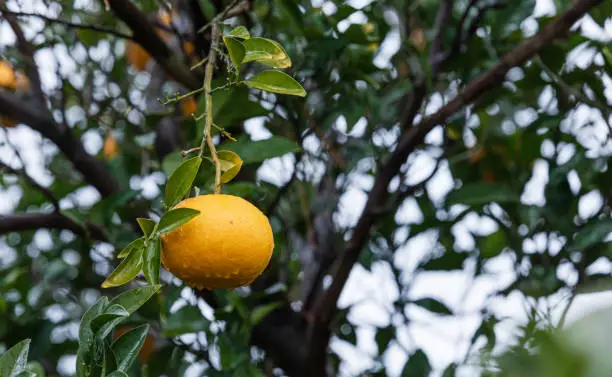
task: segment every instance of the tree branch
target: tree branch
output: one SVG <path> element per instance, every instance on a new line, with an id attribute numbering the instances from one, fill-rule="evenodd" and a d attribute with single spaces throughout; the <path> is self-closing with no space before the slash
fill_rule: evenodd
<path id="1" fill-rule="evenodd" d="M 454 0 L 443 0 L 440 5 L 436 18 L 435 31 L 436 29 L 435 35 L 430 52 L 429 59 L 431 63 L 433 72 L 437 72 L 438 68 L 444 59 L 442 55 L 443 48 L 444 30 L 448 25 L 451 18 Z"/>
<path id="2" fill-rule="evenodd" d="M 227 18 L 231 18 L 249 10 L 250 8 L 250 1 L 235 0 L 228 5 L 225 9 L 216 16 L 208 23 L 199 29 L 197 32 L 200 33 L 204 32 L 214 24 L 219 22 Z"/>
<path id="3" fill-rule="evenodd" d="M 9 93 L 0 92 L 0 113 L 6 114 L 10 118 L 19 122 L 27 124 L 55 143 L 61 151 L 80 173 L 84 176 L 85 180 L 91 184 L 105 197 L 111 196 L 121 190 L 119 183 L 110 173 L 104 164 L 86 152 L 82 144 L 73 134 L 69 128 L 64 127 L 60 128 L 51 116 L 47 109 L 39 109 L 37 104 Z"/>
<path id="4" fill-rule="evenodd" d="M 373 189 L 369 193 L 365 208 L 353 231 L 352 236 L 334 267 L 333 280 L 329 288 L 319 298 L 315 307 L 311 342 L 317 342 L 327 332 L 332 316 L 335 311 L 338 299 L 348 278 L 353 266 L 358 260 L 360 252 L 369 239 L 370 232 L 377 218 L 375 210 L 383 207 L 389 196 L 388 185 L 407 158 L 423 141 L 426 135 L 435 127 L 444 123 L 451 116 L 503 82 L 508 71 L 513 67 L 521 65 L 526 62 L 552 41 L 566 34 L 573 24 L 592 8 L 604 1 L 600 0 L 576 0 L 565 12 L 557 17 L 533 37 L 527 40 L 508 53 L 494 66 L 468 84 L 459 95 L 436 113 L 425 118 L 418 125 L 411 127 L 412 118 L 402 119 L 403 132 L 395 149 L 384 164 L 377 175 Z"/>
<path id="5" fill-rule="evenodd" d="M 185 65 L 173 58 L 172 52 L 156 32 L 154 27 L 150 24 L 145 16 L 128 0 L 108 0 L 107 3 L 113 11 L 133 32 L 133 39 L 141 45 L 155 60 L 169 76 L 173 78 L 186 87 L 191 90 L 201 87 L 199 78 Z"/>
<path id="6" fill-rule="evenodd" d="M 10 215 L 0 215 L 0 234 L 7 234 L 13 232 L 19 232 L 42 229 L 50 229 L 69 230 L 79 236 L 90 237 L 95 240 L 102 241 L 107 241 L 107 237 L 102 229 L 92 224 L 88 224 L 82 225 L 76 222 L 59 212 L 52 212 L 50 213 L 26 213 Z"/>
<path id="7" fill-rule="evenodd" d="M 5 0 L 0 0 L 0 9 L 16 36 L 18 47 L 23 57 L 25 64 L 25 70 L 28 77 L 32 84 L 33 90 L 41 104 L 45 104 L 45 97 L 42 88 L 40 76 L 34 58 L 34 54 L 35 50 L 33 46 L 26 38 L 15 16 L 10 13 L 6 7 Z"/>
<path id="8" fill-rule="evenodd" d="M 25 170 L 25 166 L 22 167 L 22 169 L 15 169 L 1 161 L 0 162 L 0 169 L 10 174 L 23 177 L 24 180 L 34 188 L 42 193 L 43 196 L 53 205 L 56 210 L 59 210 L 59 203 L 57 199 L 54 195 L 48 188 L 41 185 L 28 175 Z"/>
<path id="9" fill-rule="evenodd" d="M 71 28 L 82 29 L 90 30 L 98 32 L 113 35 L 125 39 L 134 40 L 133 36 L 111 29 L 103 27 L 96 25 L 89 25 L 76 23 L 65 20 L 52 18 L 44 15 L 33 13 L 23 12 L 19 12 L 11 11 L 7 9 L 3 9 L 3 14 L 8 14 L 19 17 L 35 17 L 50 23 L 60 24 Z"/>

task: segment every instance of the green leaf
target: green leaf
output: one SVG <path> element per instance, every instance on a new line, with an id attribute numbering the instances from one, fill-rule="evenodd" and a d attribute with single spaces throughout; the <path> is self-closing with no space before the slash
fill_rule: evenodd
<path id="1" fill-rule="evenodd" d="M 304 97 L 306 96 L 306 92 L 302 86 L 294 79 L 290 76 L 278 70 L 268 70 L 260 73 L 250 79 L 242 82 L 250 87 L 269 92 Z"/>
<path id="2" fill-rule="evenodd" d="M 261 322 L 266 316 L 276 309 L 282 306 L 282 303 L 278 302 L 273 302 L 264 305 L 260 305 L 255 307 L 251 312 L 250 317 L 251 324 L 254 326 Z"/>
<path id="3" fill-rule="evenodd" d="M 605 219 L 599 219 L 590 223 L 577 233 L 574 240 L 569 247 L 572 250 L 582 251 L 603 241 L 612 231 L 612 219 L 607 218 Z"/>
<path id="4" fill-rule="evenodd" d="M 502 229 L 487 236 L 481 240 L 480 245 L 480 254 L 485 257 L 492 258 L 498 255 L 506 246 L 508 242 L 506 234 Z"/>
<path id="5" fill-rule="evenodd" d="M 16 375 L 16 377 L 33 377 L 44 376 L 44 374 L 40 375 L 36 374 L 37 373 L 27 370 L 24 371 Z"/>
<path id="6" fill-rule="evenodd" d="M 293 153 L 301 150 L 300 146 L 296 143 L 288 139 L 278 136 L 274 136 L 268 139 L 255 141 L 250 140 L 248 137 L 240 138 L 236 143 L 224 143 L 223 148 L 234 152 L 242 158 L 244 164 L 258 163 L 270 158 L 282 156 L 288 153 Z"/>
<path id="7" fill-rule="evenodd" d="M 145 324 L 146 325 L 138 326 L 123 334 L 114 341 L 111 348 L 117 363 L 117 370 L 127 372 L 129 368 L 137 357 L 140 350 L 146 339 L 149 329 L 149 325 Z"/>
<path id="8" fill-rule="evenodd" d="M 186 223 L 198 215 L 200 212 L 197 210 L 189 208 L 178 208 L 166 213 L 161 219 L 159 223 L 158 230 L 160 234 L 164 234 L 168 233 Z"/>
<path id="9" fill-rule="evenodd" d="M 431 371 L 431 367 L 429 363 L 428 359 L 426 355 L 423 351 L 419 349 L 416 352 L 409 356 L 407 361 L 403 368 L 400 377 L 428 377 Z"/>
<path id="10" fill-rule="evenodd" d="M 246 27 L 242 26 L 238 26 L 234 28 L 227 34 L 230 36 L 242 39 L 250 39 L 251 37 L 249 32 Z"/>
<path id="11" fill-rule="evenodd" d="M 29 348 L 31 340 L 29 339 L 24 339 L 12 347 L 0 356 L 0 376 L 5 377 L 16 377 L 26 369 Z"/>
<path id="12" fill-rule="evenodd" d="M 483 205 L 493 202 L 502 203 L 515 202 L 519 202 L 520 196 L 514 192 L 507 186 L 498 184 L 483 182 L 465 183 L 463 186 L 449 194 L 446 199 L 447 204 Z"/>
<path id="13" fill-rule="evenodd" d="M 277 42 L 266 38 L 254 37 L 243 42 L 245 50 L 244 58 L 242 60 L 242 64 L 247 63 L 252 61 L 256 61 L 262 64 L 277 68 L 286 68 L 291 67 L 291 61 L 288 55 L 282 46 Z"/>
<path id="14" fill-rule="evenodd" d="M 32 374 L 33 377 L 45 377 L 46 374 L 44 368 L 40 363 L 36 361 L 31 361 L 33 362 L 29 362 L 26 368 L 28 372 Z"/>
<path id="15" fill-rule="evenodd" d="M 227 49 L 232 63 L 238 72 L 239 70 L 243 59 L 245 55 L 245 48 L 242 43 L 235 38 L 223 36 L 223 40 L 225 45 Z"/>
<path id="16" fill-rule="evenodd" d="M 119 370 L 117 370 L 107 375 L 106 377 L 129 377 L 129 376 L 126 372 Z"/>
<path id="17" fill-rule="evenodd" d="M 221 164 L 221 169 L 222 173 L 221 178 L 221 182 L 222 184 L 230 182 L 238 173 L 242 167 L 243 161 L 235 152 L 226 150 L 218 151 L 217 154 Z"/>
<path id="18" fill-rule="evenodd" d="M 144 247 L 138 247 L 130 251 L 128 255 L 106 279 L 101 286 L 103 288 L 109 288 L 123 285 L 134 279 L 138 274 L 141 271 L 143 259 L 142 258 Z"/>
<path id="19" fill-rule="evenodd" d="M 411 302 L 414 304 L 420 306 L 425 309 L 432 312 L 443 315 L 452 315 L 452 311 L 444 304 L 438 300 L 433 298 L 424 298 Z"/>
<path id="20" fill-rule="evenodd" d="M 375 341 L 376 341 L 379 353 L 380 354 L 384 353 L 392 339 L 395 339 L 396 331 L 395 327 L 390 325 L 386 327 L 378 329 L 375 336 Z"/>
<path id="21" fill-rule="evenodd" d="M 79 331 L 79 346 L 77 354 L 76 367 L 77 377 L 87 377 L 91 368 L 91 355 L 94 339 L 94 332 L 91 328 L 91 324 L 94 319 L 105 310 L 109 303 L 108 298 L 103 296 L 93 305 L 86 311 L 81 320 Z"/>
<path id="22" fill-rule="evenodd" d="M 149 238 L 154 229 L 155 225 L 155 221 L 151 219 L 145 218 L 137 218 L 137 221 L 140 227 L 143 232 L 145 238 Z"/>
<path id="23" fill-rule="evenodd" d="M 154 285 L 159 284 L 160 259 L 161 255 L 161 243 L 160 239 L 156 237 L 156 238 L 150 240 L 144 256 L 143 272 L 145 277 L 149 284 Z"/>
<path id="24" fill-rule="evenodd" d="M 172 208 L 188 193 L 200 167 L 202 160 L 200 157 L 194 157 L 183 162 L 173 173 L 169 178 L 165 190 L 165 199 L 168 207 Z"/>
<path id="25" fill-rule="evenodd" d="M 124 307 L 120 305 L 116 304 L 112 304 L 102 313 L 92 320 L 91 324 L 91 328 L 94 333 L 98 333 L 108 324 L 114 321 L 115 319 L 128 317 L 130 315 Z"/>
<path id="26" fill-rule="evenodd" d="M 144 244 L 145 240 L 144 237 L 140 237 L 133 241 L 120 252 L 117 257 L 120 258 L 124 258 L 128 256 L 132 251 L 144 248 Z"/>
<path id="27" fill-rule="evenodd" d="M 117 304 L 122 306 L 131 314 L 137 310 L 155 294 L 161 287 L 161 285 L 147 285 L 130 290 L 122 293 L 112 299 L 109 303 L 109 305 Z"/>
<path id="28" fill-rule="evenodd" d="M 184 306 L 177 311 L 176 313 L 168 315 L 168 319 L 164 327 L 163 334 L 164 337 L 173 337 L 189 333 L 193 333 L 206 330 L 209 325 L 209 321 L 204 318 L 198 308 L 194 306 Z"/>

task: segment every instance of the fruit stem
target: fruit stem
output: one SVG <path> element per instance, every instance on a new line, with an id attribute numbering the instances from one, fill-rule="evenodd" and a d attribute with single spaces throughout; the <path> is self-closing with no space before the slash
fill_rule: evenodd
<path id="1" fill-rule="evenodd" d="M 204 93 L 206 101 L 206 113 L 204 133 L 200 148 L 199 157 L 202 157 L 206 143 L 210 151 L 211 157 L 215 166 L 215 193 L 218 194 L 220 193 L 221 168 L 220 163 L 214 144 L 211 133 L 211 128 L 213 124 L 211 86 L 213 73 L 215 65 L 218 46 L 218 41 L 220 34 L 219 26 L 217 22 L 212 22 L 211 39 L 211 43 L 207 62 L 205 70 L 204 87 Z"/>

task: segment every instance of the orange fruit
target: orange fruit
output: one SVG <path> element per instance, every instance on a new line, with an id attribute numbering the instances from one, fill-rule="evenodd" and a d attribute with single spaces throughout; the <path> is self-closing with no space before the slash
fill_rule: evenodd
<path id="1" fill-rule="evenodd" d="M 147 364 L 150 356 L 156 349 L 155 342 L 153 336 L 147 335 L 138 355 L 138 358 L 141 364 Z M 125 325 L 127 326 L 118 327 L 115 331 L 114 336 L 113 334 L 114 340 L 118 338 L 122 335 L 135 327 L 131 325 Z"/>
<path id="2" fill-rule="evenodd" d="M 18 124 L 15 121 L 9 118 L 5 117 L 0 117 L 0 124 L 2 124 L 2 126 L 10 128 L 10 127 L 14 127 Z"/>
<path id="3" fill-rule="evenodd" d="M 117 156 L 119 152 L 119 148 L 117 139 L 112 135 L 108 135 L 105 140 L 103 148 L 103 153 L 105 158 L 109 160 Z"/>
<path id="4" fill-rule="evenodd" d="M 188 41 L 185 41 L 183 44 L 183 49 L 186 55 L 188 56 L 192 56 L 195 50 L 195 46 L 192 42 Z"/>
<path id="5" fill-rule="evenodd" d="M 139 71 L 145 71 L 148 63 L 151 58 L 150 54 L 141 46 L 137 43 L 133 41 L 127 41 L 127 61 Z M 173 16 L 177 14 L 172 15 L 165 10 L 158 13 L 157 18 L 160 24 L 169 27 Z M 172 36 L 172 34 L 165 30 L 157 29 L 157 34 L 167 42 Z"/>
<path id="6" fill-rule="evenodd" d="M 148 63 L 151 57 L 149 53 L 142 47 L 137 43 L 130 40 L 127 45 L 127 59 L 130 64 L 140 71 L 145 71 Z"/>
<path id="7" fill-rule="evenodd" d="M 469 158 L 469 162 L 472 164 L 479 162 L 486 155 L 486 151 L 483 147 L 478 147 L 470 151 Z"/>
<path id="8" fill-rule="evenodd" d="M 184 117 L 191 117 L 191 113 L 196 113 L 197 109 L 197 104 L 196 100 L 192 97 L 189 97 L 181 102 L 181 110 Z"/>
<path id="9" fill-rule="evenodd" d="M 162 236 L 162 262 L 166 269 L 192 287 L 211 289 L 230 289 L 249 284 L 262 273 L 269 263 L 274 245 L 273 233 L 268 218 L 254 205 L 242 198 L 233 195 L 211 194 L 186 199 L 179 203 L 175 208 L 191 208 L 201 211 L 196 217 L 174 230 Z"/>
<path id="10" fill-rule="evenodd" d="M 14 89 L 16 80 L 15 73 L 10 63 L 5 62 L 0 60 L 0 87 L 11 89 Z"/>

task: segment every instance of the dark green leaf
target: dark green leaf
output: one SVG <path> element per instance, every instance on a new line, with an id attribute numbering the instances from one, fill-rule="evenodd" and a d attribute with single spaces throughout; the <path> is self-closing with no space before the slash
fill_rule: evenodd
<path id="1" fill-rule="evenodd" d="M 40 363 L 36 361 L 31 361 L 33 362 L 29 362 L 26 368 L 31 373 L 33 377 L 45 377 L 46 374 L 44 368 Z"/>
<path id="2" fill-rule="evenodd" d="M 431 371 L 431 367 L 428 360 L 426 354 L 420 349 L 408 357 L 408 360 L 404 366 L 400 376 L 403 377 L 428 377 Z"/>
<path id="3" fill-rule="evenodd" d="M 145 324 L 146 325 L 139 326 L 123 334 L 114 341 L 111 347 L 117 363 L 117 368 L 118 370 L 127 372 L 129 368 L 136 358 L 147 336 L 149 329 L 149 325 Z"/>
<path id="4" fill-rule="evenodd" d="M 91 357 L 94 340 L 94 332 L 91 327 L 91 324 L 94 319 L 104 311 L 109 304 L 109 301 L 107 297 L 102 297 L 86 311 L 81 320 L 79 332 L 79 346 L 77 354 L 76 367 L 77 377 L 88 377 L 91 366 Z"/>
<path id="5" fill-rule="evenodd" d="M 144 248 L 144 245 L 145 241 L 144 237 L 140 237 L 129 244 L 116 256 L 119 258 L 124 258 L 128 256 L 132 251 L 137 250 Z"/>
<path id="6" fill-rule="evenodd" d="M 378 329 L 375 336 L 375 340 L 377 344 L 379 354 L 384 353 L 388 346 L 391 341 L 395 338 L 396 330 L 394 326 L 389 326 Z"/>
<path id="7" fill-rule="evenodd" d="M 188 333 L 193 333 L 206 330 L 209 326 L 209 322 L 202 315 L 199 309 L 194 306 L 186 306 L 179 309 L 175 314 L 170 314 L 164 328 L 164 332 L 163 333 L 165 337 L 173 337 Z"/>
<path id="8" fill-rule="evenodd" d="M 160 234 L 164 234 L 168 233 L 186 223 L 198 215 L 200 212 L 197 210 L 189 208 L 177 208 L 167 213 L 161 218 L 159 223 L 158 230 Z"/>
<path id="9" fill-rule="evenodd" d="M 455 377 L 456 375 L 456 371 L 457 367 L 455 364 L 451 364 L 445 369 L 442 375 L 442 377 Z"/>
<path id="10" fill-rule="evenodd" d="M 35 377 L 42 376 L 44 377 L 44 374 L 39 375 L 34 372 L 27 370 L 24 371 L 16 375 L 16 377 Z"/>
<path id="11" fill-rule="evenodd" d="M 139 308 L 155 294 L 161 287 L 161 285 L 147 285 L 130 290 L 122 293 L 112 299 L 109 303 L 109 305 L 120 305 L 125 308 L 127 312 L 131 314 Z"/>
<path id="12" fill-rule="evenodd" d="M 446 199 L 447 204 L 483 205 L 493 202 L 501 203 L 514 202 L 519 202 L 520 195 L 514 192 L 509 187 L 499 184 L 480 182 L 472 182 L 465 184 L 457 190 L 451 192 Z"/>
<path id="13" fill-rule="evenodd" d="M 159 284 L 160 259 L 161 257 L 161 242 L 159 238 L 154 238 L 149 241 L 148 246 L 144 255 L 143 272 L 144 275 L 149 284 L 154 285 Z"/>
<path id="14" fill-rule="evenodd" d="M 245 55 L 245 48 L 242 43 L 235 38 L 229 37 L 224 36 L 223 39 L 229 54 L 232 63 L 238 72 L 239 71 L 243 59 Z"/>
<path id="15" fill-rule="evenodd" d="M 142 268 L 143 256 L 144 247 L 135 247 L 119 265 L 107 278 L 102 284 L 102 288 L 109 288 L 123 285 L 131 281 L 138 275 Z"/>
<path id="16" fill-rule="evenodd" d="M 91 328 L 94 333 L 98 333 L 104 326 L 118 318 L 123 318 L 128 317 L 130 313 L 127 312 L 125 308 L 120 305 L 116 304 L 112 304 L 102 313 L 92 320 L 91 324 Z"/>
<path id="17" fill-rule="evenodd" d="M 508 243 L 506 233 L 502 229 L 487 236 L 481 240 L 480 245 L 480 251 L 481 255 L 488 258 L 492 258 L 496 256 L 506 247 Z"/>
<path id="18" fill-rule="evenodd" d="M 196 176 L 202 161 L 201 157 L 194 157 L 183 162 L 173 173 L 169 178 L 165 190 L 165 199 L 168 206 L 170 208 L 174 207 L 189 191 L 194 179 Z"/>
<path id="19" fill-rule="evenodd" d="M 581 230 L 576 236 L 574 240 L 570 245 L 569 248 L 573 250 L 577 250 L 581 251 L 590 247 L 604 240 L 612 231 L 612 219 L 606 218 L 608 219 L 598 219 L 592 222 Z"/>
<path id="20" fill-rule="evenodd" d="M 301 149 L 297 143 L 282 137 L 275 136 L 264 140 L 252 141 L 247 138 L 242 138 L 234 143 L 226 143 L 222 145 L 224 149 L 233 151 L 241 157 L 244 164 L 250 164 L 264 161 L 265 159 L 281 156 L 290 153 L 297 152 Z"/>
<path id="21" fill-rule="evenodd" d="M 143 232 L 145 238 L 149 238 L 155 226 L 155 221 L 152 220 L 147 218 L 137 218 L 137 221 L 140 227 Z"/>
<path id="22" fill-rule="evenodd" d="M 438 300 L 433 298 L 425 298 L 414 301 L 413 300 L 413 304 L 423 307 L 423 308 L 435 313 L 445 315 L 452 315 L 452 311 L 444 304 Z"/>
<path id="23" fill-rule="evenodd" d="M 126 372 L 122 371 L 118 370 L 120 371 L 115 371 L 107 375 L 106 377 L 129 377 L 129 376 Z"/>
<path id="24" fill-rule="evenodd" d="M 268 70 L 260 73 L 250 79 L 243 82 L 245 84 L 250 87 L 264 91 L 288 95 L 293 95 L 302 97 L 306 97 L 306 92 L 299 82 L 283 72 L 276 70 Z"/>
<path id="25" fill-rule="evenodd" d="M 252 326 L 256 325 L 260 322 L 269 314 L 276 309 L 282 306 L 282 303 L 278 302 L 273 302 L 264 305 L 260 305 L 255 307 L 251 312 L 250 319 Z"/>
<path id="26" fill-rule="evenodd" d="M 27 364 L 28 354 L 31 339 L 25 339 L 16 344 L 0 356 L 0 376 L 7 377 L 15 377 L 24 371 Z"/>

